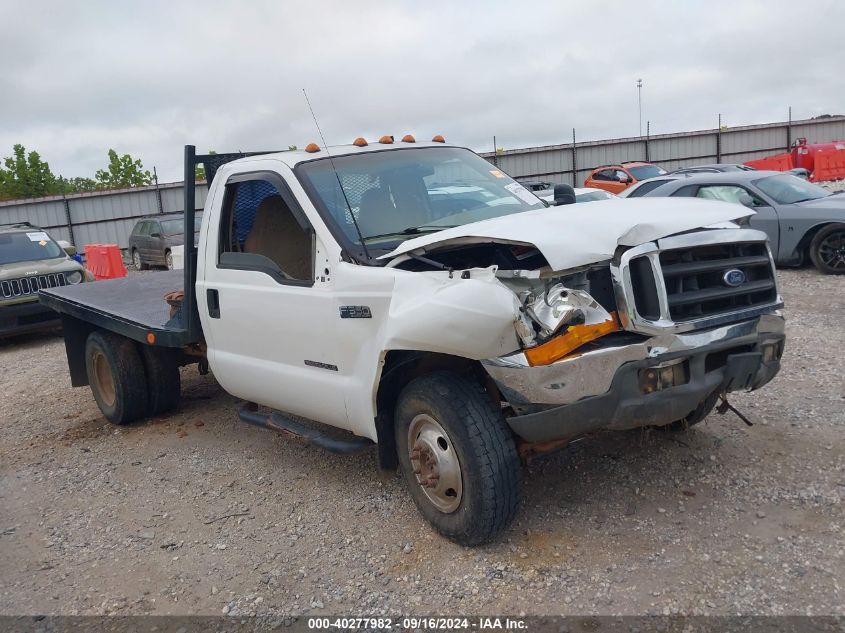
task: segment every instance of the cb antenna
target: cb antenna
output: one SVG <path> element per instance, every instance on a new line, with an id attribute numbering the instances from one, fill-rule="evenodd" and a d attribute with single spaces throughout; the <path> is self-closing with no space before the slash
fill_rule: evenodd
<path id="1" fill-rule="evenodd" d="M 302 90 L 316 127 L 330 162 L 333 171 L 336 178 L 352 221 L 360 240 L 364 253 L 368 260 L 371 259 L 363 236 L 358 225 L 356 218 L 353 212 L 341 180 L 335 166 L 330 152 L 318 122 L 309 98 L 304 87 Z"/>

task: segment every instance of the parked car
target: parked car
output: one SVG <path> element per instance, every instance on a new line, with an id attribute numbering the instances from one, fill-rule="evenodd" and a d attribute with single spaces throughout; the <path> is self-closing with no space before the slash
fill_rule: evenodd
<path id="1" fill-rule="evenodd" d="M 584 182 L 584 187 L 602 189 L 611 193 L 618 194 L 634 184 L 643 180 L 663 175 L 668 173 L 658 166 L 644 162 L 624 162 L 617 165 L 607 165 L 595 169 Z"/>
<path id="2" fill-rule="evenodd" d="M 81 264 L 71 258 L 77 251 L 70 244 L 57 242 L 39 227 L 26 223 L 0 225 L 0 337 L 53 328 L 61 324 L 59 314 L 38 302 L 38 292 L 42 289 L 71 285 L 94 280 Z"/>
<path id="3" fill-rule="evenodd" d="M 732 202 L 748 206 L 756 212 L 750 219 L 750 227 L 766 231 L 777 263 L 784 265 L 801 266 L 808 257 L 821 272 L 828 274 L 845 274 L 845 195 L 832 193 L 821 187 L 788 173 L 772 171 L 734 171 L 725 173 L 670 176 L 640 183 L 637 188 L 629 190 L 624 197 L 694 197 Z"/>
<path id="4" fill-rule="evenodd" d="M 718 173 L 738 171 L 753 171 L 756 169 L 748 165 L 727 163 L 717 163 L 680 168 L 667 173 L 674 175 L 678 175 L 698 173 Z"/>
<path id="5" fill-rule="evenodd" d="M 135 225 L 129 237 L 129 249 L 132 263 L 136 270 L 146 270 L 152 265 L 165 266 L 169 269 L 173 269 L 172 247 L 184 244 L 184 219 L 182 214 L 170 214 L 141 219 Z M 194 243 L 197 243 L 198 230 L 195 234 Z"/>
<path id="6" fill-rule="evenodd" d="M 607 191 L 601 189 L 590 187 L 574 188 L 575 202 L 580 203 L 617 198 L 618 196 Z M 554 203 L 554 198 L 553 189 L 545 191 L 538 191 L 534 193 L 547 202 Z"/>

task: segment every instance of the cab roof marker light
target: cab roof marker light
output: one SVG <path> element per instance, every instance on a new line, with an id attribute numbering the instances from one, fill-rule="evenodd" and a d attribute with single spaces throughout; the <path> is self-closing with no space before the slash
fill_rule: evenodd
<path id="1" fill-rule="evenodd" d="M 435 135 L 432 139 L 432 142 L 445 143 L 445 140 L 443 136 L 438 134 L 439 135 Z"/>
<path id="2" fill-rule="evenodd" d="M 368 146 L 368 142 L 362 137 L 358 137 L 353 141 L 353 145 L 359 147 L 364 147 Z"/>
<path id="3" fill-rule="evenodd" d="M 379 143 L 382 144 L 392 144 L 394 141 L 394 137 L 391 135 L 384 135 L 379 139 Z"/>
<path id="4" fill-rule="evenodd" d="M 405 143 L 415 143 L 415 139 L 411 134 L 407 134 L 400 140 Z"/>
<path id="5" fill-rule="evenodd" d="M 313 143 L 309 143 L 305 148 L 305 152 L 310 153 L 315 153 L 320 151 L 320 148 L 317 144 Z"/>

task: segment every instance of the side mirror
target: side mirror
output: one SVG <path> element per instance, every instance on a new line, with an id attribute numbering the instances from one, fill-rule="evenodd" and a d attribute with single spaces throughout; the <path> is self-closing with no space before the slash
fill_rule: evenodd
<path id="1" fill-rule="evenodd" d="M 574 190 L 569 184 L 558 184 L 554 186 L 554 206 L 558 206 L 568 204 L 572 204 L 576 202 Z"/>
<path id="2" fill-rule="evenodd" d="M 68 256 L 72 256 L 76 255 L 78 251 L 75 246 L 71 245 L 68 241 L 62 240 L 58 240 L 57 242 L 61 248 L 65 251 Z"/>
<path id="3" fill-rule="evenodd" d="M 754 202 L 752 197 L 747 193 L 741 193 L 738 198 L 739 203 L 746 207 L 750 208 L 754 208 Z"/>

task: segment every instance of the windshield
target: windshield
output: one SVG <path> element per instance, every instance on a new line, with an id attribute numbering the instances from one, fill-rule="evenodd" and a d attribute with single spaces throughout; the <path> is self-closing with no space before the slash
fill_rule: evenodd
<path id="1" fill-rule="evenodd" d="M 10 233 L 0 233 L 0 265 L 18 262 L 32 261 L 62 257 L 66 255 L 62 248 L 48 236 L 46 232 L 36 230 Z"/>
<path id="2" fill-rule="evenodd" d="M 444 147 L 438 148 L 401 149 L 338 157 L 333 159 L 336 175 L 329 160 L 318 160 L 300 165 L 297 170 L 307 188 L 317 195 L 315 201 L 352 243 L 361 244 L 352 219 L 353 215 L 368 248 L 393 250 L 397 243 L 416 235 L 543 207 L 544 203 L 532 193 L 488 162 L 467 149 Z M 338 179 L 343 185 L 343 193 L 338 184 Z"/>
<path id="3" fill-rule="evenodd" d="M 642 180 L 666 174 L 667 172 L 663 169 L 655 165 L 642 165 L 640 166 L 631 166 L 627 167 L 628 171 L 633 175 L 636 180 Z"/>
<path id="4" fill-rule="evenodd" d="M 768 177 L 753 182 L 758 188 L 781 204 L 789 204 L 827 197 L 832 194 L 823 188 L 792 175 L 785 174 Z"/>

